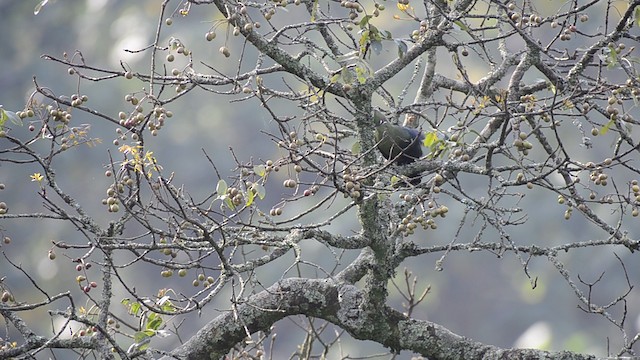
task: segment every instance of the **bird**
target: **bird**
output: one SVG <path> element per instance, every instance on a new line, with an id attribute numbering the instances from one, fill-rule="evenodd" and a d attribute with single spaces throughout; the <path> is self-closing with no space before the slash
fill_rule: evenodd
<path id="1" fill-rule="evenodd" d="M 375 133 L 375 137 L 377 144 L 377 148 L 384 157 L 398 165 L 405 165 L 413 162 L 423 156 L 422 148 L 421 146 L 424 139 L 424 134 L 419 130 L 399 125 L 395 125 L 388 122 L 382 112 L 376 109 L 374 112 L 374 120 L 379 121 Z M 419 173 L 410 175 L 410 182 L 415 185 L 420 183 Z"/>

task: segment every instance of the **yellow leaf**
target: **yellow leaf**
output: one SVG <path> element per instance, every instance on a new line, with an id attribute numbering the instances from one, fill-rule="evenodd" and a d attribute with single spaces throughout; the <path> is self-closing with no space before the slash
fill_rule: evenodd
<path id="1" fill-rule="evenodd" d="M 423 145 L 426 147 L 430 148 L 434 143 L 438 141 L 437 135 L 435 131 L 434 131 L 426 133 L 426 134 L 423 141 Z"/>
<path id="2" fill-rule="evenodd" d="M 250 190 L 247 192 L 248 198 L 246 202 L 245 206 L 250 206 L 253 202 L 255 195 L 255 193 L 251 190 Z"/>
<path id="3" fill-rule="evenodd" d="M 405 12 L 409 7 L 409 5 L 407 4 L 403 4 L 397 3 L 397 8 L 401 11 Z"/>
<path id="4" fill-rule="evenodd" d="M 39 182 L 39 183 L 43 180 L 44 176 L 37 172 L 31 175 L 30 174 L 31 180 L 32 181 Z"/>

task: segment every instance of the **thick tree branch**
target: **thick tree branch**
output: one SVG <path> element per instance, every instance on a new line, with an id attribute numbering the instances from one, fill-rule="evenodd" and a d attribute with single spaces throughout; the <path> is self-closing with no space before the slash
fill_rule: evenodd
<path id="1" fill-rule="evenodd" d="M 483 359 L 540 359 L 544 358 L 563 359 L 595 359 L 594 356 L 563 352 L 553 353 L 541 350 L 525 349 L 502 349 L 489 345 L 482 344 L 458 335 L 437 324 L 426 321 L 411 319 L 388 307 L 378 310 L 382 315 L 375 318 L 384 319 L 384 324 L 372 323 L 364 319 L 371 318 L 371 314 L 365 313 L 364 294 L 352 285 L 341 284 L 331 279 L 312 279 L 290 278 L 279 282 L 239 304 L 236 312 L 229 311 L 210 322 L 194 336 L 163 359 L 195 360 L 200 359 L 221 359 L 238 343 L 252 333 L 267 330 L 277 321 L 289 316 L 303 315 L 325 319 L 348 331 L 356 339 L 376 341 L 396 351 L 410 350 L 432 359 L 458 359 L 462 360 Z M 389 331 L 380 331 L 381 326 Z"/>

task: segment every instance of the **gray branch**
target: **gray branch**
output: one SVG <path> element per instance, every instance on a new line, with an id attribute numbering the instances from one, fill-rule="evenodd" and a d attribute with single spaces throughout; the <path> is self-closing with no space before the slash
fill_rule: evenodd
<path id="1" fill-rule="evenodd" d="M 480 343 L 456 334 L 437 324 L 428 321 L 412 319 L 388 307 L 371 311 L 366 311 L 369 307 L 364 302 L 365 297 L 363 292 L 354 286 L 340 283 L 330 279 L 312 279 L 291 278 L 280 281 L 267 289 L 251 297 L 245 302 L 238 305 L 235 313 L 230 311 L 217 317 L 181 346 L 162 359 L 177 359 L 186 360 L 223 358 L 234 346 L 252 333 L 259 331 L 266 331 L 276 322 L 286 317 L 302 314 L 326 320 L 346 330 L 356 339 L 375 341 L 395 351 L 410 350 L 432 359 L 595 359 L 595 356 L 578 354 L 566 351 L 552 352 L 530 349 L 504 349 Z"/>

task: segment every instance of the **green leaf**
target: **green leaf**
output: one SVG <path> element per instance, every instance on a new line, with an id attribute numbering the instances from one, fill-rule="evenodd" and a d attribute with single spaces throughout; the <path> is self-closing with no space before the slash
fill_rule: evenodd
<path id="1" fill-rule="evenodd" d="M 600 133 L 602 135 L 603 135 L 607 133 L 611 126 L 613 126 L 615 121 L 614 119 L 611 119 L 601 128 Z"/>
<path id="2" fill-rule="evenodd" d="M 370 15 L 367 15 L 363 17 L 358 24 L 361 29 L 364 29 L 367 25 L 369 22 L 369 20 L 374 16 Z"/>
<path id="3" fill-rule="evenodd" d="M 355 70 L 358 82 L 361 84 L 363 84 L 366 82 L 368 73 L 367 69 L 356 65 Z"/>
<path id="4" fill-rule="evenodd" d="M 253 186 L 254 190 L 258 196 L 261 200 L 265 198 L 266 194 L 266 190 L 263 185 L 258 183 L 254 183 Z"/>
<path id="5" fill-rule="evenodd" d="M 166 312 L 172 312 L 176 310 L 176 309 L 172 302 L 168 301 L 161 305 L 161 309 Z"/>
<path id="6" fill-rule="evenodd" d="M 361 36 L 359 40 L 359 47 L 362 49 L 364 49 L 366 45 L 369 41 L 370 37 L 369 38 L 370 32 L 367 30 L 363 31 L 362 30 Z"/>
<path id="7" fill-rule="evenodd" d="M 137 316 L 141 308 L 141 304 L 137 302 L 133 302 L 130 307 L 129 309 L 129 313 L 132 315 Z"/>
<path id="8" fill-rule="evenodd" d="M 166 295 L 160 299 L 156 302 L 160 307 L 160 309 L 166 312 L 170 312 L 175 311 L 175 307 L 171 301 L 170 300 L 170 296 Z"/>
<path id="9" fill-rule="evenodd" d="M 344 83 L 351 84 L 353 81 L 353 74 L 348 70 L 346 66 L 343 66 L 341 70 L 341 76 Z"/>
<path id="10" fill-rule="evenodd" d="M 369 24 L 369 26 L 370 36 L 375 40 L 380 40 L 381 38 L 378 28 L 373 25 Z"/>
<path id="11" fill-rule="evenodd" d="M 4 124 L 8 118 L 8 117 L 5 110 L 0 107 L 0 129 L 2 129 L 4 125 Z"/>
<path id="12" fill-rule="evenodd" d="M 247 200 L 245 206 L 249 206 L 253 203 L 255 195 L 254 193 L 255 192 L 250 189 L 249 190 L 247 193 Z"/>
<path id="13" fill-rule="evenodd" d="M 393 175 L 390 180 L 392 186 L 395 186 L 400 180 L 401 182 L 401 179 L 395 175 Z"/>
<path id="14" fill-rule="evenodd" d="M 255 166 L 254 166 L 253 170 L 255 174 L 261 177 L 265 177 L 266 173 L 266 167 L 263 165 L 257 165 Z"/>
<path id="15" fill-rule="evenodd" d="M 137 332 L 134 334 L 135 348 L 139 351 L 143 351 L 147 349 L 149 347 L 150 343 L 150 339 L 155 335 L 155 331 L 146 330 L 145 331 L 141 331 Z"/>
<path id="16" fill-rule="evenodd" d="M 469 29 L 462 21 L 458 20 L 453 22 L 456 25 L 462 30 L 466 32 L 469 32 Z"/>
<path id="17" fill-rule="evenodd" d="M 235 210 L 235 206 L 232 201 L 232 199 L 228 196 L 224 195 L 223 198 L 224 203 L 229 209 L 234 210 Z"/>
<path id="18" fill-rule="evenodd" d="M 314 0 L 313 3 L 311 15 L 310 21 L 313 22 L 315 22 L 317 12 L 318 4 L 318 0 Z"/>
<path id="19" fill-rule="evenodd" d="M 606 68 L 611 69 L 618 65 L 618 54 L 616 48 L 613 46 L 608 46 L 608 52 L 607 57 L 608 63 Z"/>
<path id="20" fill-rule="evenodd" d="M 635 11 L 634 15 L 637 26 L 640 26 L 640 7 L 637 7 L 635 10 Z"/>
<path id="21" fill-rule="evenodd" d="M 163 322 L 163 321 L 160 315 L 153 313 L 151 313 L 148 320 L 146 325 L 146 329 L 154 330 L 154 331 L 159 329 Z"/>
<path id="22" fill-rule="evenodd" d="M 0 112 L 2 112 L 2 115 L 0 115 L 0 127 L 1 129 L 4 125 L 4 124 L 7 119 L 11 121 L 11 123 L 17 126 L 23 126 L 23 122 L 21 118 L 14 112 L 6 110 L 1 109 L 0 107 Z"/>
<path id="23" fill-rule="evenodd" d="M 220 179 L 217 184 L 216 188 L 216 192 L 218 195 L 222 195 L 226 194 L 228 187 L 228 186 L 225 180 L 221 179 Z"/>
<path id="24" fill-rule="evenodd" d="M 361 153 L 361 147 L 360 142 L 357 141 L 352 145 L 351 150 L 352 154 L 356 155 Z"/>
<path id="25" fill-rule="evenodd" d="M 149 337 L 146 333 L 142 331 L 139 331 L 134 334 L 134 341 L 137 343 L 139 343 Z"/>
<path id="26" fill-rule="evenodd" d="M 148 349 L 150 345 L 150 341 L 145 341 L 144 343 L 140 344 L 139 343 L 138 350 L 140 351 L 144 351 Z"/>
<path id="27" fill-rule="evenodd" d="M 427 132 L 423 141 L 423 145 L 428 148 L 431 148 L 433 144 L 437 143 L 439 140 L 435 131 L 431 131 L 433 132 Z"/>

